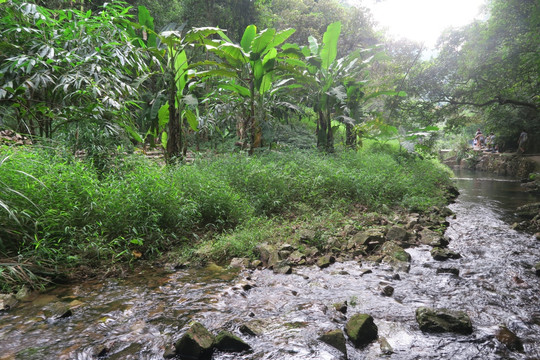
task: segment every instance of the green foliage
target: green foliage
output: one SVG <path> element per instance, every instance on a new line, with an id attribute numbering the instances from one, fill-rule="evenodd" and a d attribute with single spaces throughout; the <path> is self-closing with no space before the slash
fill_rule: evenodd
<path id="1" fill-rule="evenodd" d="M 129 129 L 132 124 L 131 114 L 137 100 L 139 82 L 147 67 L 145 57 L 131 41 L 124 27 L 130 17 L 124 2 L 108 3 L 96 13 L 76 9 L 54 10 L 17 0 L 2 5 L 3 15 L 0 20 L 0 64 L 0 109 L 10 115 L 6 121 L 25 133 L 49 137 L 69 124 L 87 122 L 94 124 L 114 123 Z"/>

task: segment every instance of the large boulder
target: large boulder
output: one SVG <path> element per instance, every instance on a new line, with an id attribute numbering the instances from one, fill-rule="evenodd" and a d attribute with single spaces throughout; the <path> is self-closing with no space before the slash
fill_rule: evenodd
<path id="1" fill-rule="evenodd" d="M 338 329 L 334 329 L 336 330 L 331 330 L 325 333 L 319 337 L 319 340 L 335 348 L 341 352 L 347 357 L 346 339 L 342 331 Z"/>
<path id="2" fill-rule="evenodd" d="M 462 334 L 469 334 L 473 332 L 471 320 L 465 312 L 452 310 L 441 308 L 437 309 L 425 307 L 421 307 L 416 310 L 416 319 L 422 331 L 434 333 L 451 332 Z"/>
<path id="3" fill-rule="evenodd" d="M 213 351 L 214 337 L 202 324 L 195 322 L 191 327 L 175 344 L 176 354 L 182 359 L 210 359 Z"/>
<path id="4" fill-rule="evenodd" d="M 221 351 L 228 352 L 238 352 L 247 351 L 251 350 L 251 347 L 241 339 L 233 334 L 227 331 L 221 331 L 216 337 L 214 343 L 215 348 Z"/>
<path id="5" fill-rule="evenodd" d="M 377 339 L 378 335 L 378 329 L 374 322 L 373 317 L 368 314 L 355 314 L 350 318 L 345 327 L 345 331 L 348 336 L 353 344 L 357 347 L 362 347 Z"/>

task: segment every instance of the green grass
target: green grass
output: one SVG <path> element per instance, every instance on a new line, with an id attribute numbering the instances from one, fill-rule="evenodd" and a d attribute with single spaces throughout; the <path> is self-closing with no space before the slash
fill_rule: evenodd
<path id="1" fill-rule="evenodd" d="M 256 245 L 273 238 L 281 231 L 282 241 L 295 234 L 283 225 L 285 219 L 304 222 L 319 216 L 327 217 L 338 209 L 347 209 L 359 204 L 371 211 L 384 211 L 396 207 L 419 211 L 445 204 L 445 189 L 449 182 L 449 172 L 435 161 L 418 159 L 389 146 L 365 148 L 359 152 L 346 151 L 328 155 L 310 151 L 288 151 L 260 153 L 252 158 L 242 154 L 213 155 L 199 160 L 193 164 L 163 167 L 140 156 L 127 156 L 115 159 L 109 164 L 107 173 L 97 172 L 94 167 L 59 151 L 36 148 L 31 149 L 0 147 L 0 158 L 5 160 L 1 166 L 0 250 L 2 258 L 19 255 L 24 259 L 45 260 L 61 266 L 97 266 L 103 263 L 134 261 L 140 253 L 145 258 L 152 258 L 173 248 L 183 248 L 185 255 L 206 252 L 208 258 L 223 259 L 239 256 L 255 257 Z M 337 218 L 346 216 L 343 211 Z"/>

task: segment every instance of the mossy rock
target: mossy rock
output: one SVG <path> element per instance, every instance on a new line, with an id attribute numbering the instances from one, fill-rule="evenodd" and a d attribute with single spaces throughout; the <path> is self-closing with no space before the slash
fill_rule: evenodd
<path id="1" fill-rule="evenodd" d="M 195 322 L 191 327 L 175 344 L 176 354 L 182 359 L 210 359 L 213 351 L 214 337 L 202 324 Z"/>
<path id="2" fill-rule="evenodd" d="M 416 310 L 416 319 L 422 331 L 434 333 L 452 332 L 462 334 L 469 334 L 473 332 L 471 320 L 465 312 L 446 309 L 444 308 L 435 309 L 426 307 L 421 307 Z"/>
<path id="3" fill-rule="evenodd" d="M 346 339 L 342 331 L 338 329 L 334 329 L 336 330 L 331 330 L 325 333 L 319 337 L 319 340 L 333 347 L 341 352 L 347 357 Z"/>
<path id="4" fill-rule="evenodd" d="M 345 327 L 345 331 L 348 336 L 353 344 L 357 347 L 362 347 L 367 345 L 378 337 L 378 329 L 374 322 L 373 317 L 368 314 L 355 314 L 350 318 Z"/>
<path id="5" fill-rule="evenodd" d="M 233 334 L 227 331 L 221 331 L 216 337 L 214 343 L 215 348 L 221 351 L 228 352 L 237 352 L 250 351 L 251 347 L 241 339 Z"/>

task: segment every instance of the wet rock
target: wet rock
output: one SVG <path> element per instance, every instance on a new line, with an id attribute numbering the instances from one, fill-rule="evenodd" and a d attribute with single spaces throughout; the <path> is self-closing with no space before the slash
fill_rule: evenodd
<path id="1" fill-rule="evenodd" d="M 394 292 L 394 288 L 392 286 L 388 285 L 382 288 L 381 294 L 388 297 L 392 296 Z"/>
<path id="2" fill-rule="evenodd" d="M 534 267 L 536 276 L 540 276 L 540 262 L 539 262 L 535 264 Z"/>
<path id="3" fill-rule="evenodd" d="M 444 261 L 450 259 L 457 259 L 461 258 L 461 255 L 449 249 L 437 247 L 435 247 L 431 250 L 431 254 L 434 260 L 440 261 Z"/>
<path id="4" fill-rule="evenodd" d="M 365 276 L 363 275 L 369 274 L 373 272 L 371 269 L 361 269 L 360 272 L 360 276 Z"/>
<path id="5" fill-rule="evenodd" d="M 410 267 L 411 256 L 400 246 L 396 243 L 392 241 L 388 241 L 381 247 L 382 262 L 386 263 L 392 266 L 395 270 L 399 271 L 403 271 L 407 272 Z"/>
<path id="6" fill-rule="evenodd" d="M 462 334 L 468 334 L 472 333 L 472 324 L 470 318 L 465 312 L 452 310 L 441 308 L 437 309 L 425 307 L 421 307 L 416 309 L 416 320 L 422 331 L 433 333 L 452 332 Z"/>
<path id="7" fill-rule="evenodd" d="M 0 294 L 0 311 L 7 311 L 14 307 L 15 307 L 18 302 L 14 294 Z"/>
<path id="8" fill-rule="evenodd" d="M 517 208 L 516 210 L 516 214 L 521 217 L 527 219 L 532 219 L 540 213 L 540 202 L 536 202 L 538 203 L 533 203 L 524 205 Z"/>
<path id="9" fill-rule="evenodd" d="M 71 309 L 67 304 L 59 302 L 56 302 L 51 304 L 48 309 L 47 308 L 44 312 L 46 316 L 53 320 L 63 319 L 68 317 L 72 317 L 73 313 Z"/>
<path id="10" fill-rule="evenodd" d="M 433 246 L 441 246 L 441 243 L 444 243 L 444 240 L 442 236 L 438 233 L 432 230 L 425 228 L 419 232 L 420 239 L 419 237 L 419 242 L 422 244 Z"/>
<path id="11" fill-rule="evenodd" d="M 233 268 L 245 268 L 249 267 L 250 263 L 250 260 L 247 258 L 233 258 L 232 260 L 231 258 L 230 267 Z"/>
<path id="12" fill-rule="evenodd" d="M 21 300 L 25 298 L 29 295 L 30 290 L 26 286 L 22 286 L 19 290 L 15 295 L 15 297 L 17 300 Z"/>
<path id="13" fill-rule="evenodd" d="M 515 333 L 510 330 L 505 326 L 500 326 L 495 335 L 496 339 L 507 347 L 511 351 L 523 352 L 524 350 L 523 344 L 521 340 Z"/>
<path id="14" fill-rule="evenodd" d="M 344 314 L 346 314 L 348 307 L 347 301 L 342 302 L 334 303 L 333 306 L 336 310 Z"/>
<path id="15" fill-rule="evenodd" d="M 375 324 L 372 316 L 368 314 L 355 314 L 350 318 L 345 327 L 345 331 L 348 336 L 353 344 L 357 347 L 362 347 L 368 344 L 372 341 L 377 339 L 378 335 L 378 329 Z"/>
<path id="16" fill-rule="evenodd" d="M 176 349 L 173 347 L 167 347 L 164 352 L 163 354 L 163 358 L 166 359 L 172 359 L 176 358 Z M 105 356 L 105 354 L 103 355 L 101 355 L 101 357 Z M 100 357 L 99 355 L 98 357 Z"/>
<path id="17" fill-rule="evenodd" d="M 389 343 L 386 338 L 382 337 L 379 338 L 379 343 L 382 355 L 390 355 L 394 352 L 392 347 Z"/>
<path id="18" fill-rule="evenodd" d="M 330 255 L 323 255 L 325 256 L 321 256 L 317 261 L 317 266 L 322 269 L 327 267 L 334 263 L 335 261 L 335 260 L 334 256 Z"/>
<path id="19" fill-rule="evenodd" d="M 392 226 L 388 231 L 386 235 L 386 240 L 389 241 L 393 241 L 398 243 L 407 241 L 409 236 L 408 232 L 403 228 L 398 226 Z"/>
<path id="20" fill-rule="evenodd" d="M 238 352 L 247 351 L 251 350 L 251 347 L 241 339 L 233 334 L 227 331 L 222 331 L 215 337 L 214 344 L 215 348 L 221 351 L 228 352 Z"/>
<path id="21" fill-rule="evenodd" d="M 191 327 L 175 344 L 176 354 L 182 359 L 210 359 L 213 351 L 214 336 L 201 324 L 196 321 Z"/>
<path id="22" fill-rule="evenodd" d="M 273 266 L 273 272 L 277 274 L 290 274 L 292 273 L 292 269 L 291 266 L 290 266 L 285 263 L 280 263 Z"/>
<path id="23" fill-rule="evenodd" d="M 456 275 L 454 276 L 459 276 L 459 269 L 455 268 L 438 268 L 436 271 L 437 274 L 447 274 L 445 273 Z"/>
<path id="24" fill-rule="evenodd" d="M 270 268 L 277 264 L 280 260 L 278 251 L 272 246 L 267 244 L 262 244 L 258 246 L 258 250 L 260 254 L 260 259 L 262 262 L 263 266 Z"/>
<path id="25" fill-rule="evenodd" d="M 264 329 L 264 324 L 262 321 L 258 320 L 254 320 L 248 322 L 241 325 L 239 329 L 243 334 L 245 334 L 253 336 L 258 336 L 262 334 Z"/>
<path id="26" fill-rule="evenodd" d="M 331 330 L 325 333 L 319 337 L 319 340 L 335 348 L 341 352 L 347 357 L 346 339 L 342 331 L 338 329 L 334 329 L 336 330 Z"/>

